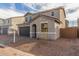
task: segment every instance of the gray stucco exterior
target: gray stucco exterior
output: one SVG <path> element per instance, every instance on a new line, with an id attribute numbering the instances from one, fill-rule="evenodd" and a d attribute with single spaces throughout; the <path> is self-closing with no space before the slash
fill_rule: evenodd
<path id="1" fill-rule="evenodd" d="M 46 11 L 38 12 L 38 13 L 28 13 L 23 16 L 25 17 L 26 23 L 29 23 L 29 26 L 30 26 L 30 37 L 33 38 L 34 35 L 34 30 L 35 30 L 35 36 L 36 38 L 41 38 L 41 39 L 51 39 L 51 40 L 55 40 L 58 39 L 60 37 L 60 28 L 65 28 L 67 26 L 65 25 L 65 17 L 67 16 L 65 15 L 65 11 L 63 7 L 59 7 L 54 9 L 46 10 Z M 48 26 L 48 31 L 47 32 L 43 32 L 41 31 L 41 25 L 42 23 L 47 23 L 47 26 Z M 33 28 L 33 25 L 35 25 L 36 29 Z M 29 17 L 31 17 L 31 19 Z M 30 19 L 31 21 L 29 21 Z M 52 14 L 54 14 L 52 15 Z M 57 20 L 55 21 L 55 20 Z M 58 21 L 56 22 L 56 21 Z M 58 22 L 58 23 L 57 22 Z"/>
<path id="2" fill-rule="evenodd" d="M 50 39 L 55 40 L 58 38 L 59 38 L 59 31 L 58 30 L 60 29 L 55 27 L 59 27 L 59 23 L 58 25 L 54 20 L 56 19 L 52 18 L 54 19 L 50 19 L 46 17 L 42 16 L 43 17 L 40 17 L 35 20 L 31 23 L 30 24 L 30 35 L 31 39 L 33 35 L 32 36 L 32 32 L 33 34 L 32 29 L 33 31 L 32 26 L 34 24 L 36 24 L 37 28 L 36 26 L 36 32 L 37 30 L 36 35 L 37 33 L 36 37 L 37 36 L 36 38 L 46 39 Z M 48 23 L 48 32 L 41 32 L 41 23 Z"/>

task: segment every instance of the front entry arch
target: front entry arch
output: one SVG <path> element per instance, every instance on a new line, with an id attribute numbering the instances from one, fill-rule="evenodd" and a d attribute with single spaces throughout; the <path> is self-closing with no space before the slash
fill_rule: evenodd
<path id="1" fill-rule="evenodd" d="M 37 28 L 36 24 L 33 24 L 32 27 L 32 38 L 36 38 L 37 34 L 35 33 L 37 32 L 36 28 Z"/>

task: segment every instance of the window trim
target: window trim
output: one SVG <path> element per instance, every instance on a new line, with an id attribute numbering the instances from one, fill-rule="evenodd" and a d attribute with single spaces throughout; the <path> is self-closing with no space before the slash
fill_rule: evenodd
<path id="1" fill-rule="evenodd" d="M 48 32 L 48 22 L 41 22 L 41 28 L 40 26 L 41 30 L 39 31 L 44 32 Z M 42 28 L 42 24 L 47 24 L 47 28 Z M 42 29 L 47 29 L 47 31 L 42 31 Z"/>
<path id="2" fill-rule="evenodd" d="M 30 22 L 31 22 L 32 18 L 32 16 L 27 16 L 26 18 L 25 16 L 25 21 Z"/>

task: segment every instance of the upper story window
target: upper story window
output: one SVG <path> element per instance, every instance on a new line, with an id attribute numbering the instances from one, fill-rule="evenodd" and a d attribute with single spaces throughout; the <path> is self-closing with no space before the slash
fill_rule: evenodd
<path id="1" fill-rule="evenodd" d="M 28 22 L 31 22 L 32 18 L 31 16 L 28 16 Z"/>
<path id="2" fill-rule="evenodd" d="M 2 20 L 0 20 L 0 25 L 3 25 L 4 23 L 4 21 Z"/>
<path id="3" fill-rule="evenodd" d="M 54 16 L 54 12 L 53 11 L 51 15 Z"/>
<path id="4" fill-rule="evenodd" d="M 32 18 L 31 16 L 27 16 L 26 18 L 25 16 L 25 21 L 27 22 L 31 22 Z"/>
<path id="5" fill-rule="evenodd" d="M 27 17 L 25 17 L 25 22 L 27 22 Z"/>

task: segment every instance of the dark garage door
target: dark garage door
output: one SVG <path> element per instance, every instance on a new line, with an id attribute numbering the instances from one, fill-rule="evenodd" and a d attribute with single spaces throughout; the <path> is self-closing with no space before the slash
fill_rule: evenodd
<path id="1" fill-rule="evenodd" d="M 3 28 L 3 34 L 6 35 L 8 34 L 8 28 Z"/>
<path id="2" fill-rule="evenodd" d="M 0 36 L 1 34 L 1 27 L 0 29 Z"/>
<path id="3" fill-rule="evenodd" d="M 30 27 L 29 26 L 27 27 L 19 27 L 19 32 L 20 36 L 25 36 L 29 37 L 30 35 Z"/>

